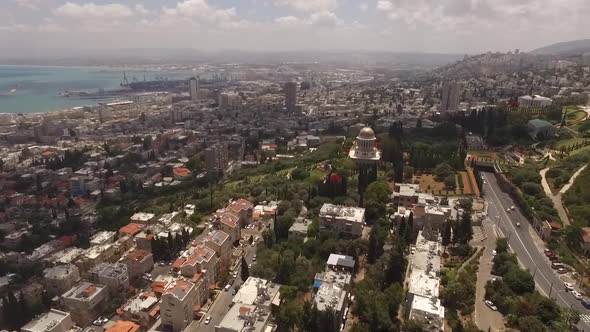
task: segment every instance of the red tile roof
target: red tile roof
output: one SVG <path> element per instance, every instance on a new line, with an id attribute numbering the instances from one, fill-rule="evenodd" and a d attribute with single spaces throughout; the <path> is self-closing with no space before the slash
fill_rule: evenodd
<path id="1" fill-rule="evenodd" d="M 105 329 L 105 332 L 137 332 L 140 328 L 140 326 L 134 322 L 128 321 L 118 320 L 112 327 Z"/>
<path id="2" fill-rule="evenodd" d="M 172 268 L 175 269 L 180 269 L 184 264 L 186 260 L 185 258 L 177 258 L 173 264 L 172 263 Z"/>
<path id="3" fill-rule="evenodd" d="M 178 167 L 180 168 L 176 168 L 173 170 L 175 175 L 182 177 L 190 176 L 191 172 L 189 169 L 182 167 Z"/>
<path id="4" fill-rule="evenodd" d="M 127 235 L 134 236 L 140 232 L 144 227 L 144 225 L 135 223 L 130 223 L 120 228 L 119 232 Z"/>
<path id="5" fill-rule="evenodd" d="M 127 254 L 127 258 L 132 260 L 139 261 L 143 260 L 149 253 L 149 252 L 143 249 L 135 249 Z"/>
<path id="6" fill-rule="evenodd" d="M 250 312 L 250 308 L 246 307 L 240 307 L 239 312 L 240 314 L 245 315 L 249 313 Z"/>
<path id="7" fill-rule="evenodd" d="M 231 204 L 229 208 L 234 212 L 238 213 L 242 211 L 251 209 L 253 208 L 253 204 L 250 202 L 244 199 L 239 199 L 239 200 Z"/>

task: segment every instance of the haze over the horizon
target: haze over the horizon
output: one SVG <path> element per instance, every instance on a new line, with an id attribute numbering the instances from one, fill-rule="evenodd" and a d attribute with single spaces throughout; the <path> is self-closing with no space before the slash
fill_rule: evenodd
<path id="1" fill-rule="evenodd" d="M 192 48 L 200 50 L 239 49 L 253 51 L 275 51 L 304 49 L 327 50 L 343 49 L 352 50 L 374 50 L 449 53 L 477 53 L 493 50 L 507 51 L 518 48 L 526 51 L 556 42 L 590 37 L 590 0 L 309 0 L 68 0 L 3 0 L 0 12 L 0 44 L 3 50 L 18 49 L 111 49 L 134 48 Z"/>

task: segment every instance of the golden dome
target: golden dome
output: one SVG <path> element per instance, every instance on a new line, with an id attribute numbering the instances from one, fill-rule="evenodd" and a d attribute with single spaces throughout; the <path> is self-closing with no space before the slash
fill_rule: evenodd
<path id="1" fill-rule="evenodd" d="M 369 127 L 364 127 L 359 133 L 358 138 L 363 139 L 371 140 L 372 139 L 376 139 L 374 131 Z"/>

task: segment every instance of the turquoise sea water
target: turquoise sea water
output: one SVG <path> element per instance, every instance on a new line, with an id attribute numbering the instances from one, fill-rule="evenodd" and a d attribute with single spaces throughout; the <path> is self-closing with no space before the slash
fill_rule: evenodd
<path id="1" fill-rule="evenodd" d="M 123 77 L 123 70 L 99 68 L 64 67 L 11 66 L 0 66 L 0 113 L 29 113 L 44 112 L 72 107 L 97 104 L 95 100 L 70 99 L 59 96 L 59 92 L 70 91 L 97 91 L 101 89 L 109 90 L 119 88 Z M 127 76 L 130 81 L 134 76 L 139 80 L 143 80 L 144 74 L 149 81 L 162 73 L 131 71 L 127 71 Z M 179 72 L 172 75 L 166 75 L 170 78 L 186 77 Z"/>

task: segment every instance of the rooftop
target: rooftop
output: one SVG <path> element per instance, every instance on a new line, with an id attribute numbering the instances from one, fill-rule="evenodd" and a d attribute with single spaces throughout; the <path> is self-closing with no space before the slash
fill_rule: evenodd
<path id="1" fill-rule="evenodd" d="M 174 282 L 168 285 L 168 287 L 165 291 L 164 294 L 170 294 L 172 295 L 181 301 L 187 296 L 194 287 L 194 284 L 184 279 L 179 279 Z"/>
<path id="2" fill-rule="evenodd" d="M 341 255 L 337 254 L 330 254 L 329 259 L 328 257 L 327 264 L 329 265 L 346 267 L 347 268 L 354 268 L 355 264 L 355 261 L 352 256 Z"/>
<path id="3" fill-rule="evenodd" d="M 440 273 L 441 262 L 440 255 L 440 244 L 436 241 L 427 241 L 420 231 L 416 243 L 416 250 L 411 263 L 411 272 L 409 282 L 409 288 L 408 292 L 414 294 L 426 297 L 439 297 Z"/>
<path id="4" fill-rule="evenodd" d="M 140 328 L 141 327 L 137 324 L 133 322 L 129 321 L 117 320 L 114 325 L 104 330 L 106 332 L 135 332 L 139 330 Z"/>
<path id="5" fill-rule="evenodd" d="M 45 269 L 43 272 L 44 273 L 44 277 L 48 279 L 63 279 L 74 273 L 78 272 L 78 268 L 73 265 L 69 264 L 67 265 L 57 265 L 53 267 Z"/>
<path id="6" fill-rule="evenodd" d="M 114 263 L 112 264 L 107 264 L 99 273 L 100 276 L 110 278 L 119 278 L 122 276 L 128 276 L 128 270 L 127 265 L 120 263 Z"/>
<path id="7" fill-rule="evenodd" d="M 44 332 L 50 330 L 58 324 L 59 324 L 71 315 L 67 312 L 63 312 L 55 309 L 51 309 L 50 311 L 39 316 L 31 321 L 21 328 L 21 331 L 32 332 Z M 65 326 L 66 330 L 73 326 Z"/>
<path id="8" fill-rule="evenodd" d="M 77 300 L 89 301 L 95 297 L 101 290 L 105 289 L 105 286 L 101 285 L 94 284 L 89 282 L 82 282 L 71 289 L 62 295 L 64 298 L 79 299 Z"/>
<path id="9" fill-rule="evenodd" d="M 119 230 L 120 233 L 128 235 L 133 236 L 139 233 L 144 227 L 144 225 L 135 223 L 130 223 L 125 226 L 121 227 Z"/>
<path id="10" fill-rule="evenodd" d="M 280 298 L 280 294 L 279 290 L 281 285 L 275 284 L 267 280 L 253 277 L 249 277 L 243 284 L 234 297 L 232 301 L 236 303 L 251 305 L 262 305 L 266 307 L 270 307 L 270 305 L 275 299 Z"/>
<path id="11" fill-rule="evenodd" d="M 147 222 L 151 220 L 155 217 L 155 214 L 149 213 L 140 212 L 138 213 L 133 214 L 130 219 L 132 221 Z"/>
<path id="12" fill-rule="evenodd" d="M 247 200 L 243 199 L 239 199 L 231 204 L 229 207 L 230 210 L 236 213 L 238 213 L 245 210 L 253 209 L 253 204 Z"/>
<path id="13" fill-rule="evenodd" d="M 134 249 L 126 255 L 126 258 L 132 260 L 138 261 L 142 261 L 145 257 L 151 254 L 151 253 L 143 249 Z"/>
<path id="14" fill-rule="evenodd" d="M 320 217 L 325 218 L 332 218 L 343 219 L 347 221 L 361 223 L 365 220 L 364 219 L 365 209 L 358 207 L 352 207 L 336 205 L 325 203 L 320 210 Z"/>
<path id="15" fill-rule="evenodd" d="M 115 232 L 109 231 L 102 231 L 95 234 L 95 235 L 91 237 L 90 242 L 92 244 L 102 244 L 107 242 L 107 241 L 111 242 L 113 241 L 109 241 L 114 238 L 115 234 Z"/>

